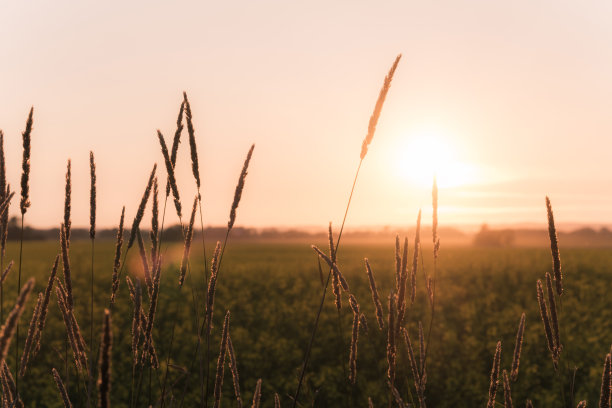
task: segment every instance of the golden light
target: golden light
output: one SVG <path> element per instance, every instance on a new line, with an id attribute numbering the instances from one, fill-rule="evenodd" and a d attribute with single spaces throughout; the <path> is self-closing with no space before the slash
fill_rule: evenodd
<path id="1" fill-rule="evenodd" d="M 430 187 L 435 174 L 439 188 L 458 187 L 476 182 L 478 174 L 474 165 L 466 161 L 462 149 L 455 145 L 449 133 L 438 129 L 429 129 L 412 132 L 405 136 L 398 146 L 396 153 L 397 170 L 401 177 L 421 187 Z"/>

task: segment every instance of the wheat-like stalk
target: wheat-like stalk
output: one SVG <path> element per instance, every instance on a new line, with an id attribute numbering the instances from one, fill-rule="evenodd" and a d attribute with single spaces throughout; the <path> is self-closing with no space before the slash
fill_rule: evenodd
<path id="1" fill-rule="evenodd" d="M 434 301 L 435 291 L 435 285 L 437 262 L 440 246 L 440 239 L 438 235 L 438 189 L 436 176 L 434 174 L 432 189 L 432 229 L 433 251 L 433 259 L 434 263 L 433 270 L 433 277 L 429 277 L 425 273 L 426 281 L 426 287 L 428 294 L 430 303 L 433 311 L 435 307 Z"/>
<path id="2" fill-rule="evenodd" d="M 214 389 L 214 408 L 218 408 L 220 406 L 222 386 L 223 381 L 225 360 L 227 352 L 228 339 L 229 333 L 229 323 L 230 313 L 228 309 L 225 316 L 224 323 L 222 331 L 222 339 L 220 345 L 220 350 L 217 365 L 216 375 Z"/>
<path id="3" fill-rule="evenodd" d="M 229 365 L 232 375 L 233 384 L 236 401 L 238 408 L 242 408 L 242 400 L 240 391 L 239 378 L 239 374 L 237 366 L 236 358 L 235 353 L 230 335 L 228 333 L 228 347 L 229 361 Z"/>
<path id="4" fill-rule="evenodd" d="M 150 364 L 153 369 L 159 369 L 159 360 L 156 349 L 154 340 L 152 336 L 151 336 L 146 343 L 143 344 L 143 349 L 142 353 L 143 357 L 141 360 L 144 365 L 144 358 L 149 358 Z M 140 324 L 141 328 L 146 328 L 148 324 L 147 316 L 141 308 L 141 320 Z"/>
<path id="5" fill-rule="evenodd" d="M 3 217 L 8 214 L 8 208 L 10 204 L 11 199 L 13 198 L 14 194 L 13 192 L 10 192 L 10 185 L 7 189 L 5 196 L 0 202 L 0 217 Z"/>
<path id="6" fill-rule="evenodd" d="M 363 160 L 368 152 L 368 147 L 372 140 L 376 129 L 377 123 L 379 119 L 385 99 L 389 89 L 396 69 L 401 57 L 400 53 L 396 58 L 387 75 L 384 80 L 384 82 L 379 94 L 374 110 L 370 118 L 368 126 L 368 131 L 363 141 L 360 155 L 360 159 Z"/>
<path id="7" fill-rule="evenodd" d="M 350 349 L 349 364 L 350 373 L 349 374 L 349 381 L 353 384 L 355 384 L 357 371 L 356 366 L 357 351 L 359 330 L 359 321 L 360 317 L 359 306 L 355 297 L 351 294 L 349 297 L 349 303 L 353 311 L 353 321 L 351 343 Z"/>
<path id="8" fill-rule="evenodd" d="M 125 205 L 122 209 L 119 225 L 117 232 L 114 261 L 113 266 L 112 280 L 111 295 L 110 305 L 112 306 L 115 300 L 115 296 L 119 285 L 119 272 L 121 264 L 121 256 L 123 241 L 124 218 L 125 212 Z"/>
<path id="9" fill-rule="evenodd" d="M 101 337 L 101 343 L 99 362 L 99 374 L 97 383 L 98 387 L 98 406 L 102 408 L 110 408 L 111 369 L 111 357 L 113 336 L 112 335 L 112 324 L 110 312 L 107 308 L 104 311 L 104 318 L 103 329 Z"/>
<path id="10" fill-rule="evenodd" d="M 395 368 L 396 348 L 395 343 L 396 327 L 395 322 L 396 316 L 396 296 L 392 291 L 389 296 L 388 305 L 388 320 L 387 347 L 387 360 L 388 366 L 387 375 L 392 389 L 395 379 Z"/>
<path id="11" fill-rule="evenodd" d="M 553 270 L 555 281 L 556 289 L 559 296 L 561 296 L 563 292 L 562 277 L 561 265 L 559 251 L 558 243 L 558 239 L 555 226 L 554 217 L 549 197 L 547 195 L 546 200 L 546 204 L 548 220 L 548 228 L 551 248 L 551 252 L 553 260 Z"/>
<path id="12" fill-rule="evenodd" d="M 4 147 L 4 134 L 0 128 L 0 202 L 5 202 L 10 193 L 10 188 L 7 184 L 6 173 L 6 167 Z M 0 269 L 2 269 L 4 265 L 4 261 L 6 246 L 8 235 L 8 207 L 10 201 L 6 203 L 7 208 L 3 211 L 0 211 Z M 0 320 L 3 320 L 3 284 L 4 278 L 0 283 Z"/>
<path id="13" fill-rule="evenodd" d="M 421 390 L 424 391 L 424 383 L 426 380 L 426 358 L 425 360 L 426 348 L 424 334 L 423 326 L 420 320 L 418 324 L 419 334 L 419 358 L 421 377 Z"/>
<path id="14" fill-rule="evenodd" d="M 176 161 L 178 149 L 183 128 L 183 115 L 185 103 L 186 102 L 182 101 L 177 119 L 176 125 L 177 125 L 174 136 L 171 151 L 171 161 L 173 168 L 176 166 Z M 166 185 L 166 198 L 170 193 L 170 185 L 169 180 Z"/>
<path id="15" fill-rule="evenodd" d="M 73 310 L 69 310 L 70 323 L 74 332 L 81 361 L 81 364 L 84 368 L 87 373 L 88 371 L 88 365 L 87 346 L 84 339 Z"/>
<path id="16" fill-rule="evenodd" d="M 10 204 L 10 202 L 15 193 L 10 191 L 10 185 L 7 185 L 4 191 L 2 196 L 3 204 L 6 203 L 6 207 L 4 211 L 0 211 L 1 214 L 0 219 L 0 257 L 4 260 L 5 253 L 8 236 L 8 228 L 9 214 L 8 207 Z"/>
<path id="17" fill-rule="evenodd" d="M 13 308 L 9 314 L 0 332 L 0 364 L 5 361 L 13 336 L 14 335 L 20 318 L 25 308 L 25 304 L 34 285 L 35 280 L 32 276 L 22 287 L 16 302 Z"/>
<path id="18" fill-rule="evenodd" d="M 37 321 L 38 321 L 44 297 L 42 293 L 39 293 L 37 303 L 33 312 L 28 331 L 25 342 L 21 359 L 19 371 L 18 375 L 22 378 L 25 374 L 34 342 L 37 330 Z"/>
<path id="19" fill-rule="evenodd" d="M 138 247 L 144 274 L 145 282 L 147 288 L 147 292 L 150 297 L 152 287 L 152 281 L 151 274 L 145 247 L 141 232 L 139 229 L 136 233 Z"/>
<path id="20" fill-rule="evenodd" d="M 72 321 L 71 313 L 67 305 L 66 298 L 62 285 L 58 282 L 56 289 L 56 294 L 59 308 L 63 318 L 66 329 L 69 344 L 73 354 L 76 369 L 79 371 L 86 371 L 86 365 L 83 364 L 83 358 L 81 354 L 79 342 Z"/>
<path id="21" fill-rule="evenodd" d="M 407 272 L 408 244 L 408 240 L 405 236 L 403 247 L 401 262 L 400 278 L 399 283 L 397 298 L 397 306 L 396 333 L 396 338 L 399 332 L 399 329 L 402 325 L 405 312 L 405 305 L 407 277 L 408 277 Z"/>
<path id="22" fill-rule="evenodd" d="M 71 161 L 72 160 L 68 159 L 65 180 L 65 189 L 64 212 L 64 221 L 65 237 L 68 248 L 70 246 L 71 228 Z"/>
<path id="23" fill-rule="evenodd" d="M 501 353 L 502 348 L 501 341 L 498 341 L 497 344 L 490 376 L 489 395 L 488 399 L 487 408 L 494 408 L 498 384 L 498 380 L 500 367 Z"/>
<path id="24" fill-rule="evenodd" d="M 548 298 L 549 314 L 553 332 L 553 337 L 555 349 L 555 352 L 557 359 L 560 354 L 562 346 L 560 342 L 559 326 L 556 305 L 555 296 L 552 285 L 552 280 L 550 275 L 547 271 L 546 276 L 546 282 Z"/>
<path id="25" fill-rule="evenodd" d="M 228 230 L 231 230 L 235 222 L 236 216 L 236 211 L 240 202 L 244 186 L 248 168 L 252 155 L 255 145 L 253 144 L 249 150 L 242 169 L 237 186 L 236 187 L 233 202 L 231 207 L 229 219 L 228 224 Z"/>
<path id="26" fill-rule="evenodd" d="M 399 235 L 396 235 L 395 240 L 395 279 L 396 289 L 399 289 L 400 284 L 401 272 L 401 265 L 400 244 L 400 239 Z"/>
<path id="27" fill-rule="evenodd" d="M 126 281 L 128 282 L 128 286 L 131 288 L 130 292 L 134 291 L 133 292 L 133 299 L 134 307 L 132 325 L 132 346 L 133 360 L 134 362 L 138 361 L 138 348 L 140 339 L 141 327 L 140 323 L 141 305 L 141 298 L 142 292 L 141 290 L 140 279 L 136 278 L 136 283 L 134 286 L 131 282 L 129 276 L 126 276 Z"/>
<path id="28" fill-rule="evenodd" d="M 547 308 L 544 296 L 541 280 L 538 279 L 536 284 L 537 294 L 537 298 L 540 310 L 541 317 L 543 322 L 548 347 L 555 365 L 556 367 L 556 351 L 555 342 L 554 342 Z"/>
<path id="29" fill-rule="evenodd" d="M 382 306 L 379 296 L 374 276 L 369 263 L 368 258 L 365 258 L 366 271 L 368 278 L 370 286 L 373 302 L 376 310 L 376 314 L 377 322 L 379 326 L 380 330 L 382 330 L 384 326 L 384 322 Z"/>
<path id="30" fill-rule="evenodd" d="M 33 106 L 29 112 L 28 118 L 26 122 L 26 128 L 22 134 L 23 146 L 22 173 L 21 180 L 21 196 L 20 207 L 22 215 L 26 213 L 31 204 L 29 197 L 29 186 L 30 164 L 30 158 L 31 134 L 33 123 Z"/>
<path id="31" fill-rule="evenodd" d="M 15 380 L 6 362 L 3 362 L 3 375 L 7 384 L 8 390 L 10 391 L 12 402 L 7 406 L 18 408 L 23 408 L 24 404 L 18 392 Z"/>
<path id="32" fill-rule="evenodd" d="M 508 377 L 507 371 L 503 369 L 503 377 L 504 399 L 504 408 L 511 408 L 513 407 L 511 395 L 511 390 L 510 383 Z"/>
<path id="33" fill-rule="evenodd" d="M 7 364 L 4 361 L 0 370 L 0 381 L 2 388 L 2 407 L 9 407 L 13 405 L 13 395 L 12 391 L 4 374 L 4 366 Z"/>
<path id="34" fill-rule="evenodd" d="M 193 235 L 193 230 L 198 200 L 197 195 L 194 200 L 191 214 L 190 219 L 187 230 L 185 234 L 184 252 L 181 263 L 179 282 L 179 286 L 183 286 L 185 275 L 186 275 L 190 252 Z"/>
<path id="35" fill-rule="evenodd" d="M 134 218 L 130 232 L 130 236 L 128 242 L 128 249 L 132 247 L 133 244 L 136 237 L 135 234 L 139 227 L 141 221 L 144 215 L 144 211 L 150 195 L 151 189 L 157 166 L 155 163 L 150 174 L 147 185 L 144 192 L 139 206 L 136 214 Z"/>
<path id="36" fill-rule="evenodd" d="M 336 273 L 337 268 L 332 268 L 332 289 L 335 299 L 335 304 L 338 311 L 340 311 L 342 306 L 341 294 L 340 285 L 340 281 L 338 273 Z M 335 254 L 331 222 L 330 221 L 328 231 L 328 237 L 329 243 L 330 259 L 334 265 L 336 261 L 336 256 Z"/>
<path id="37" fill-rule="evenodd" d="M 335 251 L 335 249 L 332 226 L 332 222 L 330 220 L 328 227 L 328 244 L 330 255 L 331 258 L 334 263 L 337 261 Z"/>
<path id="38" fill-rule="evenodd" d="M 160 282 L 161 276 L 161 256 L 157 263 L 154 267 L 153 282 L 150 301 L 148 314 L 146 320 L 146 329 L 144 335 L 144 339 L 145 349 L 150 348 L 152 343 L 152 331 L 156 312 L 159 293 Z"/>
<path id="39" fill-rule="evenodd" d="M 59 374 L 55 368 L 53 368 L 52 371 L 53 376 L 56 384 L 60 393 L 65 408 L 72 408 L 72 404 L 69 398 L 68 393 L 64 384 Z"/>
<path id="40" fill-rule="evenodd" d="M 2 274 L 1 281 L 3 284 L 7 277 L 14 263 L 12 260 L 11 260 L 5 269 Z"/>
<path id="41" fill-rule="evenodd" d="M 515 347 L 513 357 L 512 367 L 511 372 L 511 377 L 512 381 L 516 381 L 518 377 L 520 358 L 525 326 L 525 313 L 522 313 L 520 320 L 515 342 Z"/>
<path id="42" fill-rule="evenodd" d="M 4 201 L 6 196 L 7 186 L 6 171 L 6 167 L 4 147 L 4 133 L 0 128 L 0 201 Z M 0 233 L 0 235 L 4 235 L 4 222 L 0 222 L 0 227 L 2 230 Z M 2 246 L 2 250 L 4 251 L 4 246 Z"/>
<path id="43" fill-rule="evenodd" d="M 164 137 L 160 130 L 157 130 L 157 133 L 167 172 L 168 177 L 168 181 L 170 184 L 171 190 L 174 198 L 174 202 L 177 214 L 179 218 L 182 217 L 182 207 L 174 170 L 174 167 L 171 161 Z"/>
<path id="44" fill-rule="evenodd" d="M 279 397 L 278 393 L 275 393 L 274 400 L 274 408 L 281 408 L 280 398 Z"/>
<path id="45" fill-rule="evenodd" d="M 93 151 L 90 151 L 90 238 L 93 239 L 95 238 L 96 230 L 96 169 Z"/>
<path id="46" fill-rule="evenodd" d="M 367 336 L 369 329 L 368 331 L 368 326 L 367 319 L 364 313 L 361 313 L 359 317 L 359 326 L 362 330 Z"/>
<path id="47" fill-rule="evenodd" d="M 71 275 L 71 270 L 69 252 L 69 245 L 65 227 L 65 224 L 62 223 L 60 229 L 60 238 L 62 258 L 63 265 L 64 283 L 67 295 L 66 300 L 68 309 L 72 310 L 73 308 L 72 282 Z"/>
<path id="48" fill-rule="evenodd" d="M 151 259 L 152 263 L 156 263 L 157 253 L 157 247 L 159 243 L 159 212 L 158 189 L 158 180 L 156 176 L 154 179 L 153 188 L 152 205 L 151 226 L 150 236 L 151 242 Z"/>
<path id="49" fill-rule="evenodd" d="M 399 392 L 396 388 L 397 387 L 393 386 L 389 381 L 389 385 L 391 389 L 391 392 L 395 400 L 397 405 L 400 407 L 405 407 L 407 406 L 404 402 Z"/>
<path id="50" fill-rule="evenodd" d="M 147 354 L 150 358 L 152 368 L 157 369 L 159 366 L 157 354 L 155 347 L 153 338 L 150 338 L 147 345 L 146 341 L 143 345 L 142 355 L 140 359 L 135 360 L 135 365 L 145 361 Z M 136 341 L 138 346 L 148 325 L 148 321 L 142 307 L 142 297 L 141 297 L 139 313 L 139 337 Z M 134 285 L 128 275 L 126 280 L 130 294 L 130 297 L 133 303 L 136 303 L 136 290 Z"/>
<path id="51" fill-rule="evenodd" d="M 46 318 L 48 311 L 48 307 L 50 300 L 51 294 L 56 276 L 59 263 L 59 253 L 55 259 L 48 281 L 45 291 L 42 305 L 41 306 L 41 310 L 39 315 L 37 328 L 34 355 L 37 355 L 39 350 L 40 350 L 41 344 L 42 333 L 45 327 L 46 322 Z"/>
<path id="52" fill-rule="evenodd" d="M 322 251 L 317 247 L 315 245 L 311 245 L 311 247 L 328 265 L 338 276 L 339 282 L 341 286 L 344 291 L 349 292 L 349 286 L 346 280 L 343 275 L 337 267 L 336 263 L 332 262 L 331 258 Z"/>
<path id="53" fill-rule="evenodd" d="M 414 246 L 413 259 L 412 267 L 411 272 L 411 304 L 413 304 L 416 296 L 416 276 L 418 265 L 418 257 L 420 245 L 420 236 L 421 214 L 421 210 L 419 210 L 416 227 Z"/>
<path id="54" fill-rule="evenodd" d="M 214 308 L 214 302 L 216 290 L 216 284 L 218 273 L 219 260 L 221 249 L 221 243 L 217 241 L 211 264 L 211 274 L 208 287 L 207 294 L 206 316 L 206 320 L 207 336 L 209 336 L 212 328 L 212 319 Z"/>
<path id="55" fill-rule="evenodd" d="M 89 236 L 91 243 L 91 258 L 90 281 L 90 312 L 89 321 L 90 335 L 89 339 L 91 350 L 94 346 L 94 292 L 95 270 L 95 247 L 96 225 L 96 205 L 97 192 L 96 181 L 96 166 L 93 151 L 90 151 L 89 157 L 90 171 L 90 223 Z M 91 394 L 93 386 L 93 378 L 90 372 L 89 375 L 89 386 L 87 387 L 87 401 L 91 403 Z M 90 355 L 89 359 L 93 361 L 93 356 Z"/>
<path id="56" fill-rule="evenodd" d="M 408 331 L 402 326 L 401 331 L 403 335 L 404 341 L 406 347 L 411 368 L 415 386 L 418 394 L 421 386 L 421 382 L 419 370 L 417 364 L 409 335 Z"/>
<path id="57" fill-rule="evenodd" d="M 261 396 L 261 393 L 262 379 L 258 379 L 256 385 L 256 387 L 253 398 L 252 408 L 259 408 Z"/>
<path id="58" fill-rule="evenodd" d="M 189 138 L 190 149 L 192 165 L 192 171 L 197 184 L 198 191 L 200 187 L 200 180 L 198 159 L 196 142 L 195 141 L 195 134 L 192 121 L 192 114 L 189 101 L 186 92 L 183 92 L 184 101 L 185 117 L 187 123 L 187 127 Z"/>

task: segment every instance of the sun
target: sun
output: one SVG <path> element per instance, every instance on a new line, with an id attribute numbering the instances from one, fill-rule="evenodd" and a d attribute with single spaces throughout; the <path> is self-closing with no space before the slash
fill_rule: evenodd
<path id="1" fill-rule="evenodd" d="M 422 187 L 430 186 L 435 175 L 439 188 L 458 187 L 476 182 L 477 174 L 475 166 L 467 161 L 465 152 L 456 145 L 450 133 L 437 129 L 427 129 L 407 133 L 401 140 L 396 151 L 397 170 L 402 178 Z"/>

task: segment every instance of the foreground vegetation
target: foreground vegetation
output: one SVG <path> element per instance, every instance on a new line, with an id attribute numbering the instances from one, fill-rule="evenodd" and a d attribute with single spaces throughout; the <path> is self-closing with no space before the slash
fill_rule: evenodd
<path id="1" fill-rule="evenodd" d="M 528 397 L 537 406 L 562 406 L 559 384 L 547 348 L 536 298 L 535 280 L 550 268 L 550 251 L 545 248 L 529 249 L 494 249 L 444 248 L 439 257 L 438 304 L 428 360 L 427 402 L 434 407 L 485 406 L 493 354 L 498 338 L 503 342 L 502 366 L 509 369 L 519 316 L 526 312 L 526 327 L 518 381 L 513 384 L 513 400 L 520 407 Z M 251 399 L 257 379 L 262 378 L 262 406 L 272 406 L 274 393 L 278 393 L 284 406 L 291 403 L 309 334 L 321 287 L 316 258 L 307 244 L 240 244 L 228 245 L 223 282 L 217 290 L 216 310 L 232 310 L 232 340 L 236 354 L 244 400 Z M 388 293 L 394 285 L 394 251 L 392 241 L 389 245 L 373 246 L 346 245 L 339 253 L 339 264 L 368 320 L 368 334 L 361 334 L 358 351 L 356 386 L 350 385 L 347 375 L 352 314 L 345 301 L 340 326 L 332 295 L 323 310 L 319 337 L 315 343 L 302 401 L 304 406 L 366 406 L 368 395 L 376 406 L 386 406 L 388 397 L 386 382 L 386 333 L 377 327 L 363 260 L 369 258 L 381 295 Z M 569 368 L 577 367 L 574 390 L 575 401 L 586 399 L 594 404 L 599 400 L 602 364 L 612 338 L 612 297 L 607 296 L 612 280 L 612 251 L 605 249 L 563 249 L 565 295 L 561 325 Z M 169 381 L 174 398 L 181 398 L 186 379 L 181 368 L 189 368 L 194 349 L 194 323 L 187 296 L 176 314 L 178 270 L 183 246 L 176 244 L 166 249 L 168 265 L 162 275 L 162 288 L 154 334 L 160 355 L 166 355 L 172 323 L 176 320 L 175 349 Z M 50 372 L 63 358 L 65 332 L 57 304 L 52 304 L 41 350 L 22 381 L 26 406 L 63 406 Z M 131 327 L 132 305 L 123 282 L 113 316 L 114 334 L 112 384 L 112 405 L 122 406 L 129 398 L 131 379 Z M 71 246 L 76 314 L 84 332 L 88 334 L 89 241 L 76 241 Z M 27 244 L 23 267 L 24 275 L 37 277 L 36 290 L 42 290 L 58 247 L 56 242 L 32 242 Z M 96 250 L 96 329 L 102 328 L 102 307 L 107 307 L 114 243 L 101 241 Z M 423 291 L 419 291 L 406 323 L 414 338 L 417 334 L 416 322 L 429 319 Z M 397 387 L 403 395 L 408 395 L 409 364 L 403 350 L 399 353 Z M 194 406 L 199 400 L 199 379 L 191 377 L 184 406 Z M 215 314 L 211 350 L 218 354 L 223 312 Z M 70 367 L 69 392 L 78 406 L 81 386 L 76 383 L 74 368 Z M 226 371 L 223 406 L 233 406 L 231 374 Z M 196 280 L 202 278 L 202 253 L 194 249 L 192 270 Z M 142 273 L 137 253 L 132 253 L 128 263 L 132 277 Z M 15 279 L 6 284 L 5 309 L 14 302 Z M 153 372 L 150 401 L 156 402 L 161 394 L 156 376 Z M 16 243 L 8 247 L 8 260 L 18 255 Z M 143 387 L 143 404 L 149 395 L 148 382 Z M 30 317 L 33 305 L 31 301 L 24 315 Z M 425 257 L 424 268 L 431 268 L 431 260 Z M 564 387 L 569 391 L 569 381 L 565 379 Z M 210 369 L 215 371 L 216 357 Z M 9 353 L 9 367 L 14 364 Z M 164 363 L 157 374 L 163 373 Z"/>

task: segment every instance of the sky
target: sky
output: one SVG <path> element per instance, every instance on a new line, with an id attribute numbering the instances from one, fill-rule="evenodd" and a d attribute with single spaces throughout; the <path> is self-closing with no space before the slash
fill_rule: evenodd
<path id="1" fill-rule="evenodd" d="M 558 224 L 612 224 L 612 116 L 609 109 L 612 104 L 612 3 L 604 1 L 372 1 L 127 1 L 85 2 L 59 1 L 4 2 L 0 7 L 0 128 L 4 131 L 8 179 L 15 190 L 19 185 L 22 152 L 21 135 L 30 106 L 35 109 L 32 139 L 31 205 L 25 223 L 43 227 L 58 226 L 62 219 L 65 163 L 72 160 L 74 226 L 89 225 L 89 150 L 95 151 L 98 176 L 98 226 L 115 227 L 124 204 L 128 220 L 134 215 L 153 164 L 158 162 L 160 179 L 167 177 L 155 130 L 172 137 L 183 91 L 187 91 L 192 106 L 203 188 L 205 223 L 216 226 L 225 225 L 242 165 L 251 143 L 256 145 L 235 225 L 253 227 L 320 227 L 341 222 L 371 112 L 385 75 L 398 53 L 402 55 L 370 149 L 362 165 L 347 223 L 350 227 L 413 225 L 420 207 L 426 220 L 431 216 L 431 181 L 436 173 L 440 187 L 440 225 L 461 225 L 529 223 L 546 227 L 545 195 L 550 195 Z M 184 207 L 189 208 L 196 191 L 191 171 L 187 138 L 182 139 L 176 171 Z M 18 198 L 13 201 L 12 214 L 18 214 Z M 170 210 L 167 222 L 179 221 Z"/>

